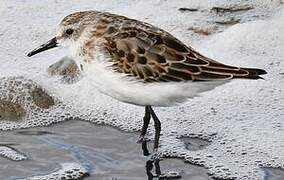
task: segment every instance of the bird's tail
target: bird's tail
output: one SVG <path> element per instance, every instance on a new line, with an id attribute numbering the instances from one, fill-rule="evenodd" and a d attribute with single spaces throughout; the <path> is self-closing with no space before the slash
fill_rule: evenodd
<path id="1" fill-rule="evenodd" d="M 243 76 L 243 78 L 249 79 L 263 79 L 260 75 L 268 74 L 267 73 L 265 70 L 256 68 L 241 68 L 241 69 L 246 71 L 249 73 L 245 76 Z M 238 78 L 242 78 L 242 77 L 235 77 Z"/>

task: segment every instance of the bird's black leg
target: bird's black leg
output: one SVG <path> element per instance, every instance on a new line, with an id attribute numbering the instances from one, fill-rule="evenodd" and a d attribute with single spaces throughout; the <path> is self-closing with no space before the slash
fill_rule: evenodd
<path id="1" fill-rule="evenodd" d="M 144 138 L 146 134 L 150 120 L 151 116 L 150 115 L 149 107 L 151 106 L 145 106 L 145 114 L 143 120 L 143 124 L 142 129 L 138 142 L 140 143 L 144 141 L 145 140 Z"/>
<path id="2" fill-rule="evenodd" d="M 151 155 L 150 154 L 147 147 L 147 141 L 142 141 L 141 146 L 142 144 L 142 148 L 143 154 L 145 156 Z"/>
<path id="3" fill-rule="evenodd" d="M 154 151 L 156 152 L 158 148 L 160 135 L 161 128 L 161 124 L 160 121 L 153 110 L 151 106 L 148 106 L 149 110 L 150 113 L 154 121 L 155 131 L 154 145 L 153 148 L 154 146 Z"/>

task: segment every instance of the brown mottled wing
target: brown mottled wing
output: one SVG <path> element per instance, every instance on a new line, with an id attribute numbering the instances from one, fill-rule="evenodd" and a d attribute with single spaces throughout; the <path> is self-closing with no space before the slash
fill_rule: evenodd
<path id="1" fill-rule="evenodd" d="M 230 79 L 234 77 L 245 78 L 256 78 L 258 74 L 250 69 L 246 69 L 224 65 L 213 60 L 205 57 L 188 47 L 168 33 L 147 32 L 140 29 L 138 30 L 132 28 L 105 38 L 107 42 L 106 47 L 109 52 L 113 57 L 114 61 L 113 67 L 115 71 L 128 74 L 146 82 L 169 81 L 186 81 L 190 80 L 194 81 L 220 80 Z"/>

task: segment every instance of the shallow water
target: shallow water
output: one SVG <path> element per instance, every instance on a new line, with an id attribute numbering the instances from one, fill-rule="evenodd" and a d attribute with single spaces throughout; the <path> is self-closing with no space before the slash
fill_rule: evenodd
<path id="1" fill-rule="evenodd" d="M 99 180 L 136 180 L 155 179 L 156 174 L 156 170 L 155 166 L 147 173 L 146 163 L 149 162 L 150 156 L 143 156 L 141 145 L 136 143 L 138 137 L 138 133 L 126 133 L 110 127 L 94 125 L 95 124 L 83 121 L 75 121 L 71 120 L 63 123 L 55 124 L 51 126 L 21 130 L 2 132 L 0 136 L 1 140 L 1 145 L 6 145 L 23 154 L 28 158 L 18 161 L 14 161 L 8 158 L 0 157 L 0 180 L 11 180 L 42 175 L 48 175 L 60 169 L 63 163 L 75 163 L 86 169 L 87 173 L 84 179 L 90 180 L 94 179 Z M 169 158 L 164 158 L 159 163 L 162 176 L 171 172 L 177 173 L 185 180 L 214 180 L 208 175 L 208 171 L 203 167 L 193 165 L 186 163 L 179 159 Z M 183 139 L 188 149 L 193 151 L 197 151 L 203 148 L 208 142 L 203 141 L 194 137 L 193 139 Z M 282 180 L 284 177 L 284 170 L 268 168 L 264 170 L 266 174 L 265 179 L 272 180 Z M 148 144 L 148 148 L 151 153 L 151 144 Z"/>
<path id="2" fill-rule="evenodd" d="M 29 159 L 20 161 L 13 161 L 5 157 L 0 158 L 0 179 L 16 179 L 38 175 L 43 175 L 48 174 L 60 169 L 60 164 L 65 163 L 78 163 L 85 167 L 90 175 L 84 179 L 103 179 L 140 180 L 148 178 L 145 166 L 150 157 L 143 156 L 141 145 L 136 143 L 138 137 L 138 133 L 126 133 L 110 127 L 94 125 L 94 124 L 82 121 L 67 121 L 67 122 L 56 124 L 49 127 L 44 127 L 2 132 L 0 136 L 1 140 L 0 144 L 10 144 L 9 147 L 12 147 L 18 151 L 27 155 Z M 207 171 L 205 168 L 185 163 L 181 160 L 177 159 L 162 159 L 160 163 L 162 174 L 172 171 L 180 173 L 183 179 L 210 180 L 211 178 L 207 175 Z M 155 177 L 155 168 L 153 168 L 152 173 Z M 151 151 L 151 145 L 149 145 L 149 151 Z"/>

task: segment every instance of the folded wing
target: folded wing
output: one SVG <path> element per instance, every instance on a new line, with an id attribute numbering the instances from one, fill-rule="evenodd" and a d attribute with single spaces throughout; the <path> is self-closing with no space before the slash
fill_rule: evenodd
<path id="1" fill-rule="evenodd" d="M 261 69 L 245 68 L 230 66 L 215 61 L 200 54 L 177 39 L 168 33 L 164 32 L 157 32 L 145 31 L 132 27 L 121 31 L 113 35 L 105 38 L 106 42 L 105 47 L 113 58 L 113 69 L 118 72 L 127 74 L 145 82 L 158 82 L 181 81 L 200 81 L 225 80 L 235 78 L 257 79 L 261 78 L 259 75 L 267 73 Z"/>

